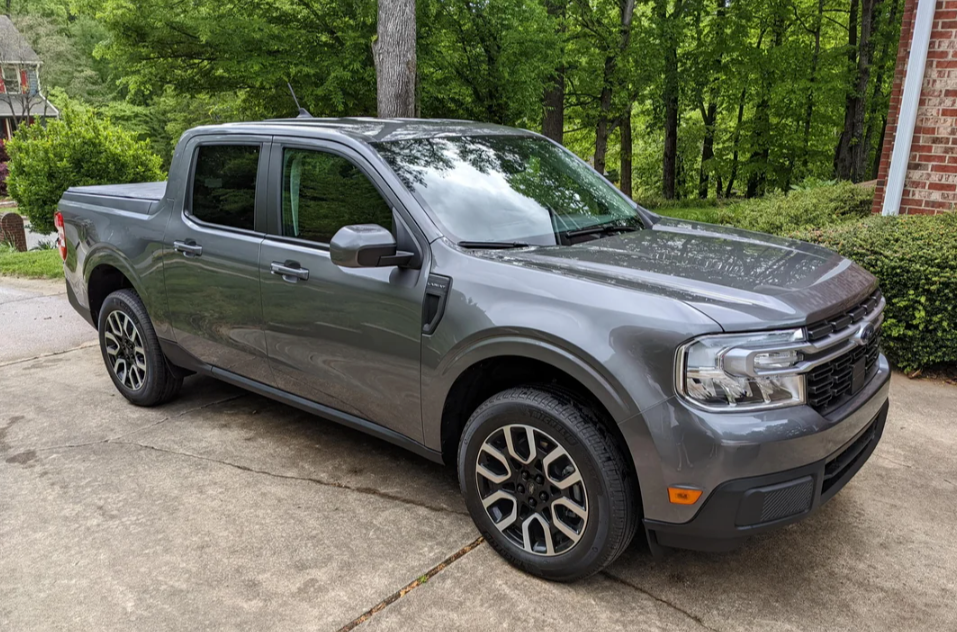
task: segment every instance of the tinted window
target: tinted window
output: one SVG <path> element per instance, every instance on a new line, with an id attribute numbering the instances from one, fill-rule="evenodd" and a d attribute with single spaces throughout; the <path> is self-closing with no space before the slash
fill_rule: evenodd
<path id="1" fill-rule="evenodd" d="M 194 178 L 191 214 L 203 222 L 250 230 L 254 229 L 256 184 L 259 158 L 259 146 L 233 145 L 208 145 L 199 147 Z"/>
<path id="2" fill-rule="evenodd" d="M 430 211 L 448 236 L 459 241 L 519 241 L 542 245 L 554 245 L 570 232 L 597 227 L 641 227 L 635 210 L 611 184 L 566 150 L 545 140 L 524 136 L 448 136 L 380 142 L 376 147 L 405 185 Z"/>
<path id="3" fill-rule="evenodd" d="M 284 152 L 282 202 L 283 234 L 327 244 L 341 227 L 354 224 L 376 224 L 392 229 L 392 210 L 370 180 L 349 160 L 329 153 L 287 148 Z"/>

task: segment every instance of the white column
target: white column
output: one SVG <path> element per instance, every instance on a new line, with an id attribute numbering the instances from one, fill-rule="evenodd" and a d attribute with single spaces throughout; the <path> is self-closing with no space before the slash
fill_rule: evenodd
<path id="1" fill-rule="evenodd" d="M 882 215 L 898 215 L 906 176 L 924 75 L 926 60 L 937 0 L 919 0 L 914 21 L 914 30 L 907 66 L 892 154 L 886 181 Z"/>

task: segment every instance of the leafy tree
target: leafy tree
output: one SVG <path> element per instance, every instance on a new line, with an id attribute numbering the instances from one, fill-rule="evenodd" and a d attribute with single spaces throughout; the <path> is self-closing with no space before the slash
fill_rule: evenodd
<path id="1" fill-rule="evenodd" d="M 7 184 L 10 194 L 18 203 L 19 209 L 28 216 L 34 230 L 48 232 L 54 231 L 53 217 L 59 200 L 67 188 L 74 186 L 154 181 L 163 179 L 159 157 L 151 153 L 145 143 L 138 141 L 129 133 L 113 125 L 90 109 L 65 107 L 60 118 L 43 125 L 23 125 L 5 146 L 10 157 Z"/>

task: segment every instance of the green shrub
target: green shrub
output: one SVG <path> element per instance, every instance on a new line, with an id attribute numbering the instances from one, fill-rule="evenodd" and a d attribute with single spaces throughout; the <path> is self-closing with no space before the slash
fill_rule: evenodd
<path id="1" fill-rule="evenodd" d="M 870 214 L 874 190 L 849 183 L 808 182 L 786 195 L 780 192 L 772 193 L 762 198 L 730 200 L 667 200 L 652 198 L 644 201 L 643 206 L 665 216 L 696 221 L 729 225 L 749 230 L 785 236 L 799 230 L 825 227 L 866 217 Z"/>
<path id="2" fill-rule="evenodd" d="M 750 230 L 784 236 L 796 231 L 830 226 L 857 219 L 864 218 L 870 215 L 874 189 L 867 187 L 862 187 L 846 182 L 836 184 L 795 190 L 786 195 L 778 192 L 770 194 L 762 198 L 746 201 L 724 208 L 717 217 L 718 223 L 727 224 Z"/>
<path id="3" fill-rule="evenodd" d="M 957 213 L 934 216 L 872 217 L 861 221 L 795 234 L 800 238 L 821 244 L 851 259 L 877 276 L 887 301 L 886 318 L 883 330 L 883 347 L 890 360 L 904 372 L 913 372 L 936 364 L 957 362 Z"/>
<path id="4" fill-rule="evenodd" d="M 7 185 L 10 194 L 18 203 L 20 212 L 28 217 L 35 232 L 54 232 L 53 217 L 58 201 L 66 189 L 72 186 L 127 183 L 160 180 L 164 177 L 160 167 L 161 159 L 150 151 L 146 143 L 136 141 L 133 136 L 96 115 L 92 110 L 82 111 L 66 107 L 61 118 L 19 128 L 15 136 L 5 145 L 10 157 Z"/>

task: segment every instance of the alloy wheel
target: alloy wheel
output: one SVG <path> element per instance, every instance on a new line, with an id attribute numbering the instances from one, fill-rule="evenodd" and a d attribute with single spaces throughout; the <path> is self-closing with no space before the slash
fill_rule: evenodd
<path id="1" fill-rule="evenodd" d="M 106 351 L 112 371 L 121 384 L 131 390 L 136 391 L 142 388 L 146 381 L 147 371 L 146 351 L 143 342 L 142 336 L 135 322 L 124 311 L 115 310 L 108 315 L 104 335 Z"/>
<path id="2" fill-rule="evenodd" d="M 545 556 L 552 556 L 566 553 L 578 543 L 584 533 L 588 519 L 588 503 L 583 478 L 577 465 L 563 446 L 547 433 L 528 425 L 512 424 L 495 430 L 483 443 L 476 460 L 476 484 L 486 512 L 496 527 L 514 544 L 528 553 Z"/>

